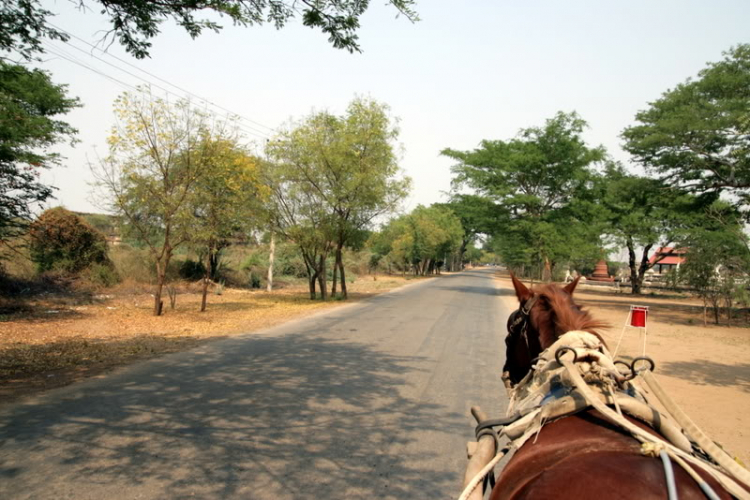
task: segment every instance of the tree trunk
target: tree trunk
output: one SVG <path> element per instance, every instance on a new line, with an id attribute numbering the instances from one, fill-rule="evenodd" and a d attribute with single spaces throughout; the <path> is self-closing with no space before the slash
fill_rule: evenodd
<path id="1" fill-rule="evenodd" d="M 308 277 L 309 285 L 310 299 L 315 301 L 316 297 L 316 287 L 317 273 L 308 272 Z"/>
<path id="2" fill-rule="evenodd" d="M 638 269 L 636 265 L 636 256 L 634 244 L 632 238 L 628 237 L 627 241 L 627 245 L 629 257 L 630 278 L 631 284 L 631 293 L 635 295 L 640 295 L 641 291 L 643 276 L 639 276 Z"/>
<path id="3" fill-rule="evenodd" d="M 340 270 L 341 290 L 341 295 L 344 300 L 348 299 L 348 295 L 347 288 L 345 272 L 343 261 L 342 250 L 342 244 L 337 248 L 336 255 L 336 264 Z"/>
<path id="4" fill-rule="evenodd" d="M 542 278 L 541 276 L 543 282 L 547 283 L 552 281 L 552 276 L 551 263 L 548 257 L 546 255 L 544 258 L 544 265 L 542 274 Z"/>
<path id="5" fill-rule="evenodd" d="M 270 245 L 269 260 L 269 264 L 267 278 L 267 292 L 272 292 L 273 288 L 273 271 L 275 255 L 275 235 L 272 231 L 271 236 Z"/>
<path id="6" fill-rule="evenodd" d="M 705 298 L 704 301 L 704 309 L 703 313 L 704 327 L 707 326 L 707 302 Z"/>
<path id="7" fill-rule="evenodd" d="M 457 265 L 455 269 L 452 269 L 452 271 L 459 271 L 463 269 L 463 257 L 466 251 L 467 246 L 469 241 L 467 240 L 462 240 L 462 243 L 460 248 L 458 257 L 457 261 Z"/>
<path id="8" fill-rule="evenodd" d="M 645 273 L 650 267 L 648 260 L 648 251 L 652 248 L 653 244 L 649 244 L 644 247 L 641 259 L 641 262 L 638 268 L 638 273 L 637 277 L 638 283 L 638 293 L 641 294 L 641 287 L 644 279 Z"/>
<path id="9" fill-rule="evenodd" d="M 207 269 L 209 273 L 209 278 L 214 280 L 217 278 L 219 262 L 219 253 L 218 249 L 213 253 L 209 251 L 209 257 L 207 261 Z"/>
<path id="10" fill-rule="evenodd" d="M 712 306 L 714 314 L 715 324 L 718 325 L 720 324 L 720 308 L 718 304 L 714 303 Z"/>
<path id="11" fill-rule="evenodd" d="M 338 262 L 336 261 L 334 265 L 333 271 L 332 274 L 332 281 L 331 296 L 335 298 L 335 297 L 337 290 L 338 267 Z"/>
<path id="12" fill-rule="evenodd" d="M 324 255 L 321 255 L 319 260 L 318 277 L 319 284 L 321 296 L 321 300 L 326 301 L 328 297 L 327 292 L 327 288 L 326 263 L 326 259 Z"/>
<path id="13" fill-rule="evenodd" d="M 209 250 L 206 261 L 207 266 L 204 272 L 202 287 L 202 298 L 201 303 L 200 312 L 205 312 L 207 305 L 207 294 L 208 286 L 210 279 L 210 273 L 211 251 Z"/>
<path id="14" fill-rule="evenodd" d="M 159 317 L 162 313 L 163 304 L 161 299 L 162 295 L 163 288 L 165 284 L 166 280 L 166 264 L 162 265 L 162 262 L 157 262 L 156 266 L 157 270 L 157 284 L 154 295 L 154 315 Z"/>

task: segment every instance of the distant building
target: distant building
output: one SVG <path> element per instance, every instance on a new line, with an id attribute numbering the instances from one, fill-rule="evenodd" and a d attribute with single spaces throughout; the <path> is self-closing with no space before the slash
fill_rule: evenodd
<path id="1" fill-rule="evenodd" d="M 652 264 L 661 258 L 658 263 L 654 264 L 652 268 L 655 274 L 662 275 L 667 273 L 673 269 L 679 269 L 680 265 L 684 263 L 688 248 L 659 247 L 649 259 L 649 263 Z"/>

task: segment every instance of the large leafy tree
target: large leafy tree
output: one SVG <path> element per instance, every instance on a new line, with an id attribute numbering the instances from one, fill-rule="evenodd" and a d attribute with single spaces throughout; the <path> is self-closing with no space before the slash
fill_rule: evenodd
<path id="1" fill-rule="evenodd" d="M 182 101 L 172 104 L 150 95 L 145 88 L 142 92 L 122 94 L 115 103 L 115 112 L 118 120 L 109 139 L 110 153 L 94 171 L 101 185 L 105 190 L 110 209 L 122 217 L 125 233 L 136 238 L 149 249 L 158 276 L 154 294 L 154 315 L 160 315 L 162 311 L 162 292 L 167 279 L 167 269 L 175 250 L 188 242 L 195 233 L 194 213 L 191 201 L 197 183 L 212 158 L 214 140 L 223 138 L 225 133 L 224 124 L 216 124 L 205 114 L 192 107 L 188 101 Z"/>
<path id="2" fill-rule="evenodd" d="M 637 162 L 658 173 L 667 184 L 681 187 L 691 192 L 701 193 L 727 191 L 735 195 L 744 206 L 750 205 L 750 45 L 746 44 L 731 48 L 720 62 L 711 63 L 698 74 L 698 78 L 688 80 L 667 91 L 647 108 L 636 115 L 637 124 L 624 130 L 625 147 Z"/>
<path id="3" fill-rule="evenodd" d="M 39 180 L 41 170 L 60 163 L 59 155 L 49 151 L 50 147 L 61 141 L 72 140 L 76 131 L 57 117 L 80 105 L 78 100 L 67 96 L 65 85 L 54 85 L 46 72 L 0 61 L 0 242 L 6 242 L 24 228 L 31 218 L 33 207 L 42 203 L 51 197 L 53 189 Z"/>
<path id="4" fill-rule="evenodd" d="M 498 229 L 514 241 L 507 247 L 523 251 L 523 255 L 513 259 L 519 262 L 541 262 L 544 267 L 544 277 L 549 280 L 554 264 L 569 257 L 564 250 L 575 234 L 585 234 L 586 238 L 578 242 L 576 247 L 585 242 L 598 244 L 597 237 L 584 231 L 588 224 L 574 216 L 583 212 L 570 210 L 571 204 L 589 189 L 594 166 L 605 158 L 604 149 L 588 147 L 581 136 L 586 124 L 576 113 L 559 113 L 542 126 L 522 129 L 516 138 L 509 140 L 485 140 L 473 151 L 444 150 L 442 154 L 459 162 L 452 169 L 455 176 L 453 182 L 455 188 L 468 187 L 497 204 L 508 215 L 498 220 L 505 223 Z M 570 229 L 577 225 L 576 232 Z"/>
<path id="5" fill-rule="evenodd" d="M 311 189 L 309 183 L 300 173 L 297 166 L 289 162 L 269 163 L 264 166 L 263 178 L 265 183 L 270 189 L 270 195 L 265 210 L 266 217 L 272 230 L 297 246 L 304 261 L 308 282 L 311 301 L 316 298 L 316 284 L 320 288 L 321 299 L 327 299 L 326 272 L 327 259 L 333 247 L 335 222 L 330 209 L 318 191 Z"/>
<path id="6" fill-rule="evenodd" d="M 750 254 L 747 236 L 743 230 L 742 220 L 736 210 L 725 202 L 718 200 L 703 210 L 703 223 L 687 231 L 685 241 L 690 250 L 686 256 L 686 262 L 681 269 L 681 278 L 702 298 L 704 305 L 704 325 L 708 306 L 712 307 L 715 322 L 719 324 L 720 303 L 724 301 L 730 315 L 733 300 L 738 296 L 747 298 L 747 272 L 750 267 Z"/>
<path id="7" fill-rule="evenodd" d="M 209 137 L 200 147 L 203 151 L 201 160 L 202 170 L 193 188 L 189 201 L 194 219 L 190 234 L 190 243 L 204 259 L 204 274 L 202 292 L 201 311 L 205 311 L 207 302 L 207 291 L 210 280 L 215 278 L 217 265 L 221 251 L 235 239 L 252 230 L 259 222 L 260 203 L 267 193 L 267 188 L 261 184 L 259 161 L 238 145 L 236 140 L 230 137 L 215 139 Z"/>
<path id="8" fill-rule="evenodd" d="M 213 13 L 228 18 L 235 25 L 247 26 L 271 24 L 280 29 L 295 17 L 300 16 L 304 25 L 320 30 L 326 34 L 334 47 L 351 51 L 361 51 L 357 33 L 360 26 L 360 19 L 369 7 L 369 0 L 174 0 L 148 1 L 117 0 L 77 0 L 81 8 L 97 8 L 110 20 L 112 28 L 108 34 L 124 46 L 127 51 L 137 58 L 148 57 L 152 45 L 151 40 L 160 33 L 162 23 L 166 20 L 172 20 L 184 29 L 193 39 L 205 30 L 217 32 L 223 27 L 211 18 Z M 43 7 L 41 0 L 6 0 L 0 7 L 0 49 L 17 51 L 25 56 L 41 50 L 40 40 L 45 37 L 67 40 L 68 35 L 51 25 L 47 19 L 53 14 Z M 412 21 L 419 20 L 414 8 L 414 0 L 387 0 L 399 13 Z"/>
<path id="9" fill-rule="evenodd" d="M 336 272 L 340 273 L 342 296 L 347 297 L 345 273 L 342 255 L 344 247 L 353 244 L 377 217 L 394 210 L 407 193 L 410 180 L 400 176 L 395 151 L 395 141 L 399 133 L 389 118 L 387 106 L 368 99 L 354 99 L 343 116 L 336 116 L 329 113 L 314 113 L 293 129 L 280 135 L 268 145 L 267 152 L 274 161 L 278 162 L 288 181 L 297 184 L 297 188 L 306 192 L 310 198 L 320 204 L 316 218 L 327 221 L 323 226 L 328 230 L 335 256 L 333 294 L 336 286 Z"/>
<path id="10" fill-rule="evenodd" d="M 654 261 L 650 261 L 649 255 L 653 249 L 684 243 L 685 232 L 691 227 L 701 223 L 700 216 L 703 212 L 701 205 L 705 201 L 688 195 L 684 195 L 668 187 L 660 180 L 628 173 L 618 165 L 609 165 L 600 180 L 601 192 L 601 204 L 604 209 L 605 232 L 613 238 L 614 242 L 627 248 L 631 282 L 633 295 L 641 293 L 642 284 L 646 272 L 663 259 L 666 255 L 658 256 Z"/>
<path id="11" fill-rule="evenodd" d="M 391 220 L 380 232 L 372 235 L 369 242 L 371 250 L 393 262 L 405 272 L 411 268 L 416 275 L 432 274 L 439 271 L 445 262 L 449 261 L 452 255 L 458 253 L 464 233 L 460 219 L 447 207 L 440 205 L 425 206 L 419 205 L 410 213 Z"/>
<path id="12" fill-rule="evenodd" d="M 476 195 L 456 193 L 452 196 L 450 202 L 442 204 L 449 209 L 460 219 L 464 234 L 458 254 L 449 264 L 450 270 L 457 270 L 461 264 L 465 262 L 464 255 L 467 250 L 480 234 L 488 235 L 493 233 L 498 226 L 498 222 L 502 209 L 496 205 L 493 201 L 486 197 Z"/>

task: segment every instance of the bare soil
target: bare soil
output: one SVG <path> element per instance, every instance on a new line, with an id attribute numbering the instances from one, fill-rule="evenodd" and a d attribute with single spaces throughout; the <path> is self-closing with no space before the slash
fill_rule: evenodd
<path id="1" fill-rule="evenodd" d="M 209 296 L 207 312 L 199 312 L 201 296 L 197 285 L 182 284 L 174 309 L 170 308 L 168 295 L 164 294 L 164 314 L 160 317 L 153 316 L 153 298 L 146 287 L 131 284 L 108 290 L 102 295 L 87 293 L 51 293 L 22 298 L 0 298 L 0 405 L 17 399 L 22 396 L 57 387 L 137 361 L 191 348 L 205 342 L 239 334 L 261 330 L 313 312 L 347 303 L 339 300 L 310 301 L 305 284 L 289 284 L 273 292 L 226 289 L 219 296 L 215 287 Z M 363 277 L 348 285 L 350 302 L 390 290 L 403 285 L 411 279 L 394 276 L 378 276 L 377 281 L 370 277 Z"/>
<path id="2" fill-rule="evenodd" d="M 655 373 L 660 383 L 676 403 L 713 439 L 746 464 L 750 464 L 750 328 L 709 324 L 704 327 L 702 302 L 693 298 L 676 296 L 639 296 L 617 293 L 610 289 L 597 286 L 579 285 L 575 293 L 575 301 L 586 308 L 596 318 L 608 322 L 612 328 L 601 332 L 610 349 L 614 351 L 628 317 L 630 305 L 649 306 L 648 327 L 646 333 L 646 354 L 656 361 Z M 640 329 L 626 327 L 617 357 L 631 358 L 642 355 L 644 338 Z M 498 277 L 500 286 L 512 292 L 512 285 L 508 277 Z M 513 310 L 518 307 L 514 295 L 508 294 L 502 297 Z"/>

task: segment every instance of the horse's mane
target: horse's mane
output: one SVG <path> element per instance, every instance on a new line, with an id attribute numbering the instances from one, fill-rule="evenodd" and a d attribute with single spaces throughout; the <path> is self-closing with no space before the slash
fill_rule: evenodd
<path id="1" fill-rule="evenodd" d="M 533 307 L 539 331 L 541 345 L 546 348 L 553 344 L 560 336 L 569 331 L 585 331 L 595 335 L 604 342 L 597 330 L 609 327 L 607 323 L 593 318 L 590 313 L 574 302 L 571 296 L 561 288 L 554 285 L 542 285 L 533 291 L 541 298 L 539 307 Z"/>

